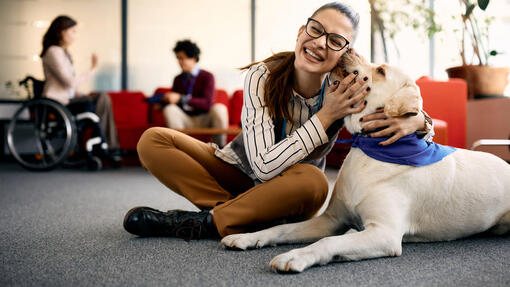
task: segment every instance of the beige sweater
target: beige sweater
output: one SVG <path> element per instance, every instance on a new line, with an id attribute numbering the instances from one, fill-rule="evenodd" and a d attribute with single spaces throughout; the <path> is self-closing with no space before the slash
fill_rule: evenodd
<path id="1" fill-rule="evenodd" d="M 90 70 L 78 76 L 75 76 L 75 71 L 71 61 L 62 47 L 58 46 L 50 46 L 42 58 L 43 67 L 45 78 L 45 83 L 43 91 L 43 96 L 57 101 L 64 105 L 68 104 L 70 99 L 78 95 L 76 91 L 79 85 L 88 80 L 93 75 L 93 70 Z"/>

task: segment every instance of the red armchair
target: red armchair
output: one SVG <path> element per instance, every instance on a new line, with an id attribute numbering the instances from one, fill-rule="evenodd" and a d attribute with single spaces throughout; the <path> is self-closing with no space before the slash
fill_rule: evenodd
<path id="1" fill-rule="evenodd" d="M 124 150 L 136 150 L 136 147 L 138 140 L 144 131 L 149 127 L 147 111 L 148 111 L 148 106 L 145 95 L 141 92 L 131 91 L 122 91 L 118 92 L 108 92 L 112 101 L 112 107 L 115 121 L 117 128 L 120 148 Z"/>
<path id="2" fill-rule="evenodd" d="M 240 127 L 241 125 L 241 115 L 243 103 L 243 90 L 236 90 L 233 94 L 232 98 L 230 99 L 229 114 L 229 121 L 230 127 Z"/>
<path id="3" fill-rule="evenodd" d="M 446 122 L 448 128 L 447 135 L 447 143 L 439 141 L 441 134 L 437 126 L 435 130 L 436 134 L 435 141 L 441 143 L 460 148 L 466 148 L 466 125 L 467 93 L 467 85 L 465 81 L 460 79 L 451 79 L 447 81 L 437 81 L 433 80 L 428 77 L 422 77 L 415 82 L 420 88 L 422 97 L 424 102 L 423 107 L 432 118 L 436 119 L 440 119 Z"/>

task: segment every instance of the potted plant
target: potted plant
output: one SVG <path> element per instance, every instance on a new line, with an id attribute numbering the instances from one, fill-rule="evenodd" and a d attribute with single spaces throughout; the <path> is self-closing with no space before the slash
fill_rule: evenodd
<path id="1" fill-rule="evenodd" d="M 490 0 L 477 0 L 476 4 L 473 0 L 459 0 L 461 11 L 460 17 L 462 26 L 460 30 L 461 34 L 460 53 L 462 64 L 461 66 L 453 67 L 446 70 L 450 78 L 461 78 L 467 81 L 468 87 L 468 98 L 471 99 L 498 96 L 502 96 L 508 83 L 509 68 L 504 67 L 493 67 L 489 66 L 489 58 L 498 54 L 498 51 L 490 50 L 488 46 L 489 38 L 488 27 L 493 18 L 483 17 L 483 13 L 489 5 Z M 468 59 L 471 55 L 471 60 Z"/>
<path id="2" fill-rule="evenodd" d="M 441 31 L 442 27 L 435 20 L 435 12 L 429 8 L 427 4 L 430 0 L 400 0 L 396 1 L 378 0 L 368 0 L 371 12 L 371 60 L 375 62 L 376 52 L 382 52 L 384 57 L 384 62 L 390 62 L 390 58 L 388 53 L 391 49 L 396 52 L 397 57 L 400 57 L 400 54 L 397 43 L 395 43 L 395 36 L 401 31 L 403 27 L 410 27 L 429 37 L 436 33 Z M 375 38 L 381 43 L 381 49 L 376 51 Z M 393 44 L 390 49 L 390 44 Z"/>

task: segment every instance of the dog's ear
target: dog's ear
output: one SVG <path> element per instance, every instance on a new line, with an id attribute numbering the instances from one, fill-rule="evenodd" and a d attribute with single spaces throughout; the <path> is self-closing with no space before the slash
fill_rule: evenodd
<path id="1" fill-rule="evenodd" d="M 418 86 L 414 84 L 407 84 L 400 88 L 394 95 L 393 94 L 385 105 L 384 111 L 387 116 L 392 117 L 408 115 L 417 115 L 422 108 L 422 100 Z"/>

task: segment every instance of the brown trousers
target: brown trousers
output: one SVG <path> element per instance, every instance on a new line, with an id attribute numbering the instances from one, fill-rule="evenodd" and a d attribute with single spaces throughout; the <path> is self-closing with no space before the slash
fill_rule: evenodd
<path id="1" fill-rule="evenodd" d="M 213 209 L 213 217 L 220 236 L 255 230 L 275 224 L 279 220 L 299 221 L 313 217 L 323 204 L 327 196 L 328 190 L 328 182 L 323 172 L 315 166 L 307 164 L 296 164 L 278 176 L 269 181 L 254 186 L 253 181 L 245 174 L 235 167 L 221 160 L 214 155 L 215 148 L 180 132 L 167 128 L 149 128 L 139 140 L 137 148 L 140 159 L 144 167 L 170 189 L 188 199 L 200 209 Z"/>

